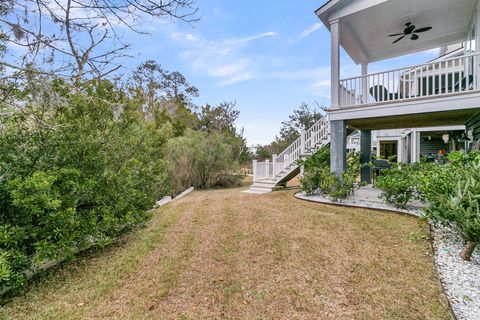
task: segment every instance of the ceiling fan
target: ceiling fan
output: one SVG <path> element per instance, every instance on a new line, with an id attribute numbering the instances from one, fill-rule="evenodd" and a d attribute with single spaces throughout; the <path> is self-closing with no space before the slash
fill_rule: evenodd
<path id="1" fill-rule="evenodd" d="M 407 27 L 403 30 L 403 33 L 393 34 L 389 35 L 390 37 L 399 36 L 401 36 L 399 38 L 395 40 L 392 44 L 394 44 L 398 42 L 404 38 L 404 37 L 412 35 L 411 36 L 410 40 L 418 40 L 419 38 L 418 32 L 419 33 L 420 33 L 428 31 L 432 29 L 432 27 L 425 27 L 417 29 L 415 28 L 417 27 L 410 22 L 408 22 L 404 25 Z"/>

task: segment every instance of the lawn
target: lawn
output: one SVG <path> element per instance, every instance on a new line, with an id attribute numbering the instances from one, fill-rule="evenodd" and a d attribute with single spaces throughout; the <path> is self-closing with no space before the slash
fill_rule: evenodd
<path id="1" fill-rule="evenodd" d="M 412 217 L 397 214 L 308 203 L 292 198 L 293 191 L 277 192 L 262 196 L 240 193 L 238 189 L 195 192 L 156 211 L 146 227 L 132 232 L 116 245 L 83 255 L 75 261 L 63 264 L 37 279 L 26 289 L 2 305 L 3 318 L 24 319 L 97 319 L 105 318 L 126 319 L 257 319 L 452 319 L 435 272 L 427 224 Z"/>

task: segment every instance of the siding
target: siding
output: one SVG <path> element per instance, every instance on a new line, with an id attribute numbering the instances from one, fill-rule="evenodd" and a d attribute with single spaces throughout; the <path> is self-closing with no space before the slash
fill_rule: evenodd
<path id="1" fill-rule="evenodd" d="M 467 131 L 473 130 L 473 136 L 474 140 L 480 140 L 480 112 L 479 112 L 471 119 L 466 123 Z"/>
<path id="2" fill-rule="evenodd" d="M 437 155 L 438 151 L 443 149 L 447 151 L 447 153 L 450 149 L 450 144 L 445 144 L 443 140 L 437 136 L 432 135 L 432 140 L 427 140 L 421 139 L 420 142 L 420 154 L 421 156 L 425 156 L 430 154 Z M 427 133 L 422 133 L 421 138 L 425 137 L 430 135 Z"/>

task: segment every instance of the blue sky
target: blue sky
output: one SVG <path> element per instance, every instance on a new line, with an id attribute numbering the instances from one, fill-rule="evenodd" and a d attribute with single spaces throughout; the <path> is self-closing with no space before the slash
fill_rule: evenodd
<path id="1" fill-rule="evenodd" d="M 131 44 L 130 58 L 125 59 L 123 72 L 129 72 L 145 60 L 153 59 L 170 71 L 176 70 L 184 74 L 189 81 L 199 89 L 201 96 L 194 101 L 198 106 L 206 103 L 217 104 L 223 101 L 236 101 L 240 114 L 238 125 L 244 128 L 249 145 L 270 143 L 278 132 L 281 124 L 303 101 L 312 105 L 316 101 L 320 104 L 328 107 L 330 100 L 330 34 L 313 12 L 326 0 L 304 0 L 300 1 L 270 0 L 255 1 L 197 0 L 201 20 L 192 25 L 168 20 L 154 20 L 142 21 L 141 26 L 151 35 L 141 35 L 126 31 L 124 35 L 125 41 Z M 433 50 L 423 53 L 373 64 L 368 68 L 371 72 L 421 63 L 435 57 Z M 359 75 L 359 68 L 343 52 L 342 57 L 342 77 Z"/>

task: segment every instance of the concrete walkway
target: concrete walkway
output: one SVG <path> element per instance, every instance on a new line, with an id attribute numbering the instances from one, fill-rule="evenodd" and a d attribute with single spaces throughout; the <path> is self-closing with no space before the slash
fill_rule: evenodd
<path id="1" fill-rule="evenodd" d="M 296 194 L 295 196 L 300 199 L 309 201 L 329 204 L 340 205 L 373 209 L 379 209 L 411 214 L 415 215 L 419 215 L 423 207 L 422 203 L 416 200 L 408 203 L 405 209 L 400 209 L 386 203 L 384 199 L 381 198 L 382 191 L 372 185 L 368 185 L 360 188 L 354 192 L 354 194 L 349 196 L 345 199 L 342 199 L 338 201 L 334 201 L 322 195 L 307 195 L 302 192 Z"/>

